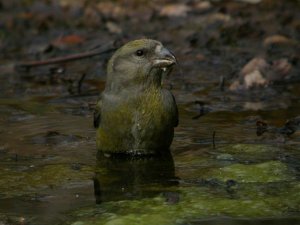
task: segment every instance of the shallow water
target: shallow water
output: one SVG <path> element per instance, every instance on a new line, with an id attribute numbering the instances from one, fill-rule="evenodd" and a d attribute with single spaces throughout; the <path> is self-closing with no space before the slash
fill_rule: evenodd
<path id="1" fill-rule="evenodd" d="M 97 94 L 76 96 L 64 95 L 66 97 L 25 94 L 21 97 L 14 94 L 8 97 L 4 91 L 0 100 L 0 133 L 0 156 L 1 160 L 0 203 L 1 220 L 8 224 L 22 223 L 31 224 L 190 224 L 266 224 L 299 224 L 300 187 L 299 176 L 300 160 L 299 147 L 299 131 L 288 137 L 277 134 L 267 134 L 257 137 L 255 121 L 260 118 L 267 118 L 269 123 L 275 126 L 282 126 L 286 120 L 295 116 L 299 111 L 299 99 L 282 100 L 282 105 L 289 104 L 285 107 L 273 107 L 275 94 L 263 101 L 217 90 L 206 93 L 205 85 L 201 85 L 202 93 L 197 91 L 198 87 L 185 90 L 175 78 L 173 91 L 178 101 L 180 116 L 180 125 L 176 129 L 175 136 L 171 149 L 171 153 L 159 158 L 154 157 L 133 159 L 123 158 L 100 158 L 96 161 L 95 132 L 92 126 L 92 109 L 88 106 L 97 100 Z M 193 102 L 204 97 L 208 103 L 204 108 L 205 115 L 195 119 L 199 113 L 199 106 Z M 247 102 L 264 105 L 262 109 L 252 110 L 245 106 Z M 298 84 L 294 84 L 290 89 L 295 94 Z"/>

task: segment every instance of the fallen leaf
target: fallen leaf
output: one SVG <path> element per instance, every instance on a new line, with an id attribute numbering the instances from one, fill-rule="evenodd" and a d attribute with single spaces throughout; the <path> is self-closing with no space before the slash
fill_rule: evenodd
<path id="1" fill-rule="evenodd" d="M 63 48 L 70 45 L 75 45 L 83 43 L 85 40 L 84 38 L 78 35 L 69 35 L 67 36 L 66 36 L 58 38 L 51 43 L 54 46 L 59 48 Z"/>
<path id="2" fill-rule="evenodd" d="M 256 4 L 261 2 L 261 0 L 235 0 L 238 1 L 252 4 Z"/>
<path id="3" fill-rule="evenodd" d="M 292 66 L 287 59 L 283 58 L 285 59 L 281 59 L 273 61 L 272 65 L 272 69 L 277 73 L 280 75 L 285 76 L 289 74 L 292 68 Z"/>
<path id="4" fill-rule="evenodd" d="M 221 23 L 226 23 L 230 21 L 232 19 L 231 16 L 226 14 L 217 12 L 218 13 L 212 13 L 206 16 L 204 20 L 203 19 L 203 23 L 207 24 L 208 26 L 208 24 Z"/>
<path id="5" fill-rule="evenodd" d="M 264 103 L 259 101 L 260 102 L 245 102 L 243 108 L 246 110 L 257 111 L 265 109 L 268 106 Z"/>
<path id="6" fill-rule="evenodd" d="M 95 8 L 91 7 L 86 7 L 84 11 L 84 18 L 85 24 L 87 24 L 89 26 L 99 27 L 101 24 L 102 23 L 101 18 L 99 13 Z"/>
<path id="7" fill-rule="evenodd" d="M 257 136 L 260 136 L 266 132 L 278 135 L 284 135 L 289 136 L 293 134 L 299 129 L 300 125 L 300 116 L 297 116 L 287 121 L 283 127 L 278 127 L 280 128 L 273 126 L 268 126 L 268 124 L 262 121 L 258 121 L 256 122 L 257 130 Z"/>
<path id="8" fill-rule="evenodd" d="M 20 16 L 20 18 L 27 20 L 33 19 L 34 18 L 34 14 L 30 12 L 26 12 L 22 13 L 18 16 Z"/>
<path id="9" fill-rule="evenodd" d="M 187 14 L 191 9 L 190 7 L 184 4 L 170 4 L 165 6 L 160 10 L 160 14 L 161 16 L 174 17 L 183 17 L 187 16 Z"/>
<path id="10" fill-rule="evenodd" d="M 260 57 L 256 57 L 251 60 L 244 66 L 240 72 L 239 78 L 230 85 L 229 90 L 234 91 L 242 90 L 246 90 L 255 87 L 264 87 L 275 81 L 283 80 L 290 72 L 292 68 L 292 64 L 285 58 L 276 60 L 269 64 L 264 58 Z"/>
<path id="11" fill-rule="evenodd" d="M 260 136 L 268 130 L 268 124 L 262 121 L 258 121 L 256 122 L 257 130 L 256 132 L 257 136 Z"/>
<path id="12" fill-rule="evenodd" d="M 240 73 L 242 76 L 246 76 L 247 74 L 251 73 L 256 70 L 261 71 L 263 71 L 270 67 L 270 66 L 266 61 L 264 58 L 259 57 L 255 57 L 244 66 L 240 72 Z"/>
<path id="13" fill-rule="evenodd" d="M 263 44 L 265 46 L 273 45 L 274 44 L 279 44 L 277 45 L 284 44 L 294 44 L 295 42 L 295 41 L 289 38 L 282 35 L 273 35 L 271 36 L 270 36 L 264 39 Z"/>
<path id="14" fill-rule="evenodd" d="M 106 27 L 110 33 L 118 34 L 122 33 L 122 31 L 121 27 L 116 24 L 116 23 L 110 21 L 106 23 Z"/>
<path id="15" fill-rule="evenodd" d="M 114 3 L 110 2 L 99 2 L 96 7 L 99 13 L 100 13 L 104 16 L 108 18 L 115 18 L 119 19 L 125 15 L 126 13 L 125 9 L 118 5 Z"/>
<path id="16" fill-rule="evenodd" d="M 204 55 L 200 53 L 199 52 L 196 56 L 197 61 L 204 61 L 206 59 L 205 55 Z"/>
<path id="17" fill-rule="evenodd" d="M 248 89 L 255 86 L 266 86 L 268 83 L 268 81 L 264 78 L 262 74 L 259 70 L 256 70 L 250 73 L 245 75 L 244 80 L 245 85 L 247 89 Z"/>
<path id="18" fill-rule="evenodd" d="M 71 6 L 80 4 L 81 1 L 66 0 L 60 0 L 58 1 L 61 6 L 64 7 L 70 7 Z"/>
<path id="19" fill-rule="evenodd" d="M 203 11 L 210 9 L 212 6 L 212 4 L 208 1 L 203 1 L 199 2 L 193 7 L 198 10 Z"/>
<path id="20" fill-rule="evenodd" d="M 245 89 L 244 88 L 242 84 L 241 84 L 239 80 L 237 80 L 233 81 L 233 82 L 229 87 L 230 92 L 231 91 L 236 91 Z"/>

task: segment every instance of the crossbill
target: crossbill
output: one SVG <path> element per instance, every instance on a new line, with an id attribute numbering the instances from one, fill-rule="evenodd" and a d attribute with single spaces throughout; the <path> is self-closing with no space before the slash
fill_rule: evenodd
<path id="1" fill-rule="evenodd" d="M 98 150 L 106 154 L 120 153 L 140 155 L 156 154 L 168 150 L 172 142 L 174 134 L 174 129 L 178 124 L 178 111 L 174 96 L 170 91 L 162 87 L 162 78 L 169 74 L 172 68 L 176 63 L 176 57 L 158 41 L 149 39 L 141 39 L 129 42 L 117 50 L 108 62 L 107 71 L 107 78 L 105 88 L 101 95 L 96 107 L 94 115 L 94 125 L 97 129 L 96 134 L 96 142 Z"/>

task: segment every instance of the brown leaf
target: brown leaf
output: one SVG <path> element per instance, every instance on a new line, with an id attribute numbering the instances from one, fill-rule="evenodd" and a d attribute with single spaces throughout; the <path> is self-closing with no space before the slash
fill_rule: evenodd
<path id="1" fill-rule="evenodd" d="M 263 43 L 264 46 L 270 46 L 268 45 L 279 44 L 277 45 L 284 44 L 295 44 L 295 40 L 293 40 L 289 38 L 282 35 L 274 35 L 270 36 L 266 38 L 265 39 Z"/>
<path id="2" fill-rule="evenodd" d="M 120 6 L 115 3 L 109 2 L 99 2 L 96 7 L 99 12 L 99 13 L 108 18 L 114 18 L 119 19 L 125 15 L 126 13 L 125 9 L 124 8 Z"/>
<path id="3" fill-rule="evenodd" d="M 199 2 L 193 7 L 200 11 L 204 11 L 209 9 L 212 8 L 212 4 L 208 1 L 201 1 Z"/>
<path id="4" fill-rule="evenodd" d="M 59 48 L 63 48 L 71 45 L 77 45 L 82 43 L 86 40 L 81 36 L 77 35 L 69 35 L 67 36 L 61 37 L 55 40 L 51 43 L 52 45 Z"/>
<path id="5" fill-rule="evenodd" d="M 86 7 L 84 11 L 84 21 L 87 26 L 99 27 L 101 24 L 102 23 L 100 15 L 97 10 L 93 7 Z"/>
<path id="6" fill-rule="evenodd" d="M 270 67 L 270 66 L 266 61 L 264 58 L 258 57 L 256 57 L 251 60 L 244 66 L 240 72 L 240 73 L 242 76 L 246 76 L 246 75 L 255 71 L 256 70 L 260 71 L 264 71 L 266 69 Z"/>
<path id="7" fill-rule="evenodd" d="M 118 34 L 122 33 L 122 31 L 121 27 L 116 24 L 116 23 L 109 21 L 106 23 L 106 27 L 110 33 Z"/>
<path id="8" fill-rule="evenodd" d="M 187 14 L 191 9 L 190 7 L 184 4 L 170 4 L 161 8 L 160 13 L 161 16 L 174 17 L 183 17 L 187 16 Z"/>
<path id="9" fill-rule="evenodd" d="M 252 4 L 256 4 L 261 2 L 261 0 L 238 0 L 238 1 Z"/>
<path id="10" fill-rule="evenodd" d="M 262 73 L 258 70 L 254 70 L 254 71 L 250 73 L 245 75 L 244 80 L 245 85 L 246 89 L 248 89 L 257 86 L 265 86 L 269 83 L 268 82 L 263 76 Z"/>
<path id="11" fill-rule="evenodd" d="M 272 69 L 277 73 L 283 76 L 284 76 L 288 75 L 292 68 L 292 66 L 287 59 L 281 59 L 273 61 L 272 65 Z"/>

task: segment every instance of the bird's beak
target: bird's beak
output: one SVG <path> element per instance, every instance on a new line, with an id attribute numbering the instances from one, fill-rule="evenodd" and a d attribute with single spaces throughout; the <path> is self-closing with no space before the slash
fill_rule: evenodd
<path id="1" fill-rule="evenodd" d="M 169 67 L 175 64 L 177 64 L 177 61 L 174 55 L 167 49 L 163 47 L 156 49 L 156 53 L 157 57 L 155 58 L 153 62 L 153 66 L 165 70 Z"/>

